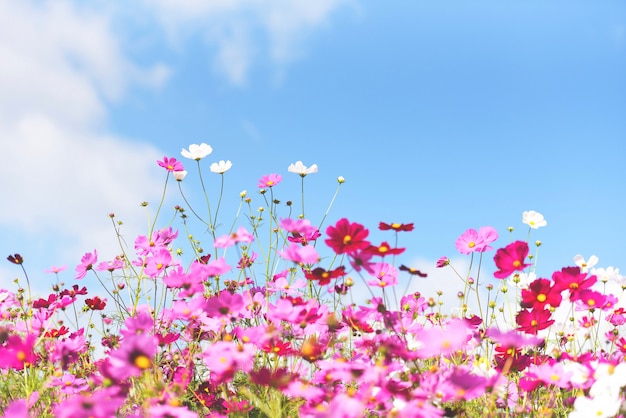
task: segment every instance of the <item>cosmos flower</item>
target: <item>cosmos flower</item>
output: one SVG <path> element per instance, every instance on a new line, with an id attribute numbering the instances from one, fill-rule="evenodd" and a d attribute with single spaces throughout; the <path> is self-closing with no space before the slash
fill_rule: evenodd
<path id="1" fill-rule="evenodd" d="M 532 210 L 530 211 L 524 211 L 522 217 L 522 223 L 529 225 L 530 228 L 535 229 L 546 226 L 547 222 L 542 214 Z"/>
<path id="2" fill-rule="evenodd" d="M 509 276 L 516 271 L 522 271 L 531 264 L 524 264 L 525 259 L 528 254 L 529 248 L 527 243 L 523 241 L 516 241 L 503 248 L 498 249 L 494 258 L 495 263 L 499 270 L 494 273 L 495 278 L 503 279 Z"/>
<path id="3" fill-rule="evenodd" d="M 455 244 L 460 253 L 464 254 L 468 254 L 472 252 L 483 252 L 491 250 L 493 248 L 488 245 L 498 239 L 498 233 L 494 228 L 489 226 L 482 227 L 477 231 L 471 228 L 467 230 L 457 239 Z"/>
<path id="4" fill-rule="evenodd" d="M 88 271 L 93 269 L 94 266 L 97 262 L 97 252 L 95 249 L 92 253 L 85 253 L 81 260 L 81 262 L 76 268 L 77 275 L 76 273 L 75 279 L 83 279 L 86 275 Z"/>
<path id="5" fill-rule="evenodd" d="M 397 232 L 402 231 L 404 231 L 409 232 L 414 230 L 414 224 L 412 223 L 404 224 L 398 223 L 394 223 L 388 224 L 380 221 L 379 226 L 379 230 L 383 231 L 388 230 L 393 230 Z"/>
<path id="6" fill-rule="evenodd" d="M 282 181 L 282 176 L 279 174 L 275 174 L 271 174 L 262 176 L 258 183 L 258 188 L 263 189 L 268 187 L 270 188 L 278 184 Z"/>
<path id="7" fill-rule="evenodd" d="M 158 165 L 164 168 L 169 172 L 175 172 L 184 171 L 184 166 L 178 161 L 174 158 L 169 158 L 165 155 L 162 161 L 157 161 Z"/>
<path id="8" fill-rule="evenodd" d="M 293 173 L 299 174 L 302 178 L 309 174 L 316 173 L 318 172 L 318 168 L 317 164 L 314 164 L 307 168 L 302 162 L 303 161 L 298 161 L 294 164 L 290 164 L 288 168 L 288 172 Z"/>
<path id="9" fill-rule="evenodd" d="M 365 239 L 369 235 L 369 231 L 361 224 L 349 222 L 347 218 L 342 218 L 333 226 L 329 226 L 326 231 L 329 237 L 325 242 L 325 243 L 334 250 L 336 254 L 351 254 L 360 250 L 364 250 L 370 246 L 370 242 Z"/>
<path id="10" fill-rule="evenodd" d="M 220 161 L 216 163 L 212 163 L 210 167 L 210 171 L 218 174 L 222 174 L 229 170 L 232 166 L 232 164 L 230 160 L 227 161 L 221 160 Z"/>
<path id="11" fill-rule="evenodd" d="M 206 144 L 207 143 L 203 143 L 199 145 L 195 144 L 191 144 L 189 147 L 189 150 L 185 149 L 182 149 L 181 154 L 183 157 L 191 159 L 198 161 L 203 158 L 211 154 L 213 150 L 211 146 Z"/>

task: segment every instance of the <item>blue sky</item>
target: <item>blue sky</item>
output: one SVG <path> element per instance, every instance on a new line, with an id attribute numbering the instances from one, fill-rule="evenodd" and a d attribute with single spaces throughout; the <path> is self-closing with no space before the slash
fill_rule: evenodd
<path id="1" fill-rule="evenodd" d="M 393 237 L 375 230 L 379 221 L 415 223 L 415 231 L 401 236 L 400 244 L 408 248 L 401 261 L 431 272 L 434 261 L 443 255 L 460 259 L 453 243 L 464 230 L 490 224 L 502 234 L 495 246 L 508 244 L 507 226 L 515 227 L 513 239 L 526 239 L 528 229 L 520 222 L 523 210 L 543 212 L 549 225 L 532 233 L 531 240 L 541 239 L 538 272 L 542 277 L 572 262 L 576 254 L 599 256 L 599 266 L 626 269 L 626 191 L 626 5 L 622 2 L 549 1 L 411 1 L 391 3 L 352 0 L 199 2 L 159 0 L 132 3 L 122 2 L 25 1 L 0 3 L 0 45 L 4 63 L 0 72 L 0 140 L 3 146 L 0 222 L 2 254 L 23 253 L 31 276 L 48 282 L 42 271 L 52 265 L 67 265 L 66 281 L 71 283 L 74 267 L 84 252 L 98 248 L 105 258 L 116 254 L 109 212 L 124 220 L 129 236 L 146 231 L 146 214 L 138 202 L 158 203 L 165 174 L 154 161 L 166 155 L 180 159 L 191 169 L 183 185 L 193 200 L 199 197 L 193 162 L 182 158 L 179 151 L 193 143 L 209 143 L 215 151 L 203 162 L 213 202 L 220 179 L 207 169 L 211 162 L 230 159 L 234 167 L 227 173 L 221 220 L 230 225 L 242 189 L 262 205 L 255 186 L 262 174 L 281 173 L 285 180 L 275 189 L 281 200 L 299 202 L 300 178 L 286 169 L 297 160 L 320 166 L 318 173 L 305 178 L 307 218 L 319 222 L 336 188 L 338 175 L 346 179 L 325 225 L 344 217 L 370 227 L 374 242 Z M 5 288 L 20 271 L 6 262 L 0 269 Z M 180 203 L 174 187 L 169 189 L 168 203 Z"/>

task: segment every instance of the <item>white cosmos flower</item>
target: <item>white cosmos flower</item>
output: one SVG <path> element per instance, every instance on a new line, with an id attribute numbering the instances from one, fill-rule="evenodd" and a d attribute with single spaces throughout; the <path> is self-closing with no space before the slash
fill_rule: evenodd
<path id="1" fill-rule="evenodd" d="M 182 181 L 185 177 L 187 175 L 187 171 L 186 171 L 182 170 L 184 171 L 174 171 L 173 173 L 173 177 L 178 181 Z"/>
<path id="2" fill-rule="evenodd" d="M 600 394 L 602 395 L 591 398 L 583 395 L 577 397 L 574 402 L 574 410 L 568 414 L 568 418 L 586 418 L 590 417 L 605 418 L 613 417 L 619 412 L 621 404 L 621 400 L 617 397 L 611 394 Z"/>
<path id="3" fill-rule="evenodd" d="M 211 154 L 213 150 L 211 146 L 205 143 L 199 144 L 201 145 L 195 144 L 191 144 L 188 149 L 190 150 L 182 149 L 181 154 L 183 157 L 199 161 L 201 159 Z"/>
<path id="4" fill-rule="evenodd" d="M 221 160 L 217 163 L 213 163 L 210 167 L 210 171 L 215 173 L 222 174 L 229 170 L 232 166 L 232 164 L 230 160 L 227 161 Z"/>
<path id="5" fill-rule="evenodd" d="M 577 266 L 581 268 L 581 272 L 586 273 L 587 273 L 589 269 L 595 266 L 598 262 L 598 257 L 594 255 L 590 256 L 588 261 L 585 261 L 584 257 L 580 254 L 575 256 L 573 260 Z"/>
<path id="6" fill-rule="evenodd" d="M 307 168 L 302 162 L 303 161 L 298 161 L 294 164 L 291 164 L 288 168 L 288 172 L 299 174 L 301 177 L 305 177 L 308 174 L 316 173 L 318 172 L 318 168 L 317 164 L 313 164 L 313 165 Z"/>
<path id="7" fill-rule="evenodd" d="M 532 210 L 530 211 L 523 211 L 522 222 L 525 224 L 529 225 L 531 228 L 536 229 L 547 225 L 547 222 L 542 214 Z"/>
<path id="8" fill-rule="evenodd" d="M 589 271 L 597 277 L 599 281 L 604 283 L 609 282 L 614 282 L 619 284 L 623 284 L 624 278 L 619 274 L 619 269 L 611 266 L 604 268 L 593 268 Z"/>

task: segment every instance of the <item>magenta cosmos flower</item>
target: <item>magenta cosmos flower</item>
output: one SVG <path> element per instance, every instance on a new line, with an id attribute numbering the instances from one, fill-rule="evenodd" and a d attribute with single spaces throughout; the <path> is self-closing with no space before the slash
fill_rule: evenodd
<path id="1" fill-rule="evenodd" d="M 183 164 L 178 161 L 174 158 L 169 158 L 165 156 L 164 157 L 162 161 L 159 160 L 157 161 L 158 165 L 164 168 L 169 172 L 171 172 L 184 171 L 184 167 Z"/>
<path id="2" fill-rule="evenodd" d="M 531 264 L 525 264 L 524 261 L 529 252 L 529 248 L 527 243 L 523 241 L 516 241 L 503 248 L 498 249 L 494 258 L 495 263 L 499 270 L 494 273 L 495 278 L 503 279 L 509 276 L 516 271 L 522 271 Z"/>
<path id="3" fill-rule="evenodd" d="M 494 228 L 489 226 L 484 226 L 477 231 L 474 229 L 467 229 L 456 241 L 456 248 L 463 254 L 468 254 L 472 252 L 484 252 L 494 249 L 488 245 L 498 239 L 498 233 Z"/>
<path id="4" fill-rule="evenodd" d="M 269 187 L 270 188 L 276 185 L 281 182 L 282 178 L 283 177 L 279 174 L 268 174 L 270 175 L 265 175 L 260 179 L 258 183 L 258 187 L 262 189 Z"/>

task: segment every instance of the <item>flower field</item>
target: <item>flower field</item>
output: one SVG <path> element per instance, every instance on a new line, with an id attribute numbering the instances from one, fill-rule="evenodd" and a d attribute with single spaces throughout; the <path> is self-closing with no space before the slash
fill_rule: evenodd
<path id="1" fill-rule="evenodd" d="M 275 196 L 283 176 L 273 173 L 262 176 L 256 186 L 262 205 L 254 209 L 249 192 L 241 192 L 239 209 L 232 224 L 219 222 L 222 196 L 200 209 L 190 205 L 183 188 L 188 174 L 182 162 L 166 156 L 154 168 L 165 170 L 164 198 L 168 185 L 177 184 L 182 201 L 170 215 L 161 200 L 146 232 L 128 243 L 122 238 L 122 223 L 109 214 L 120 243 L 119 255 L 111 260 L 100 260 L 97 248 L 83 255 L 72 274 L 54 266 L 48 271 L 56 280 L 47 297 L 33 297 L 27 267 L 30 253 L 12 254 L 6 259 L 17 267 L 21 276 L 14 289 L 0 289 L 0 409 L 5 417 L 248 417 L 605 417 L 622 416 L 626 381 L 626 306 L 621 301 L 626 282 L 615 267 L 596 268 L 597 259 L 579 257 L 546 277 L 537 277 L 534 251 L 542 242 L 529 240 L 533 230 L 548 226 L 543 216 L 534 210 L 522 213 L 522 224 L 529 229 L 527 239 L 517 239 L 511 227 L 509 244 L 497 249 L 491 245 L 504 233 L 488 226 L 464 231 L 455 242 L 459 254 L 469 259 L 469 271 L 458 271 L 447 255 L 436 261 L 437 267 L 450 273 L 458 284 L 458 305 L 452 310 L 443 309 L 440 294 L 406 293 L 407 282 L 430 279 L 422 266 L 397 265 L 396 256 L 405 253 L 401 238 L 415 229 L 412 223 L 381 223 L 369 227 L 346 218 L 324 225 L 333 203 L 345 180 L 339 176 L 336 192 L 323 219 L 315 221 L 305 218 L 303 195 L 299 214 L 293 202 L 281 203 Z M 196 164 L 203 189 L 202 166 L 213 150 L 208 144 L 192 145 L 181 154 Z M 306 178 L 319 170 L 299 161 L 288 167 L 288 172 L 301 177 L 304 191 Z M 221 161 L 209 165 L 210 171 L 223 179 L 233 163 Z M 371 227 L 389 235 L 386 242 L 371 242 Z M 352 303 L 355 291 L 368 294 L 366 303 Z M 80 282 L 89 276 L 102 285 L 89 289 Z M 493 277 L 486 277 L 480 266 L 494 267 Z M 198 240 L 193 229 L 199 226 L 206 238 Z M 183 241 L 191 251 L 181 250 Z"/>

